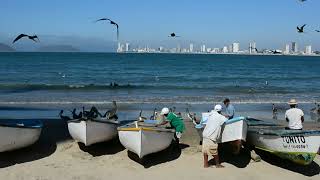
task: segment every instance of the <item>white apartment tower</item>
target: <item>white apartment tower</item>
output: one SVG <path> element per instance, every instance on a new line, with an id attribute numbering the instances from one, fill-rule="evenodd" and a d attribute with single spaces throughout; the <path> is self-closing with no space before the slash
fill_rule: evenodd
<path id="1" fill-rule="evenodd" d="M 240 44 L 238 43 L 233 43 L 232 46 L 232 52 L 234 53 L 238 53 L 240 49 Z"/>
<path id="2" fill-rule="evenodd" d="M 189 47 L 189 52 L 192 53 L 193 53 L 194 45 L 191 43 Z"/>
<path id="3" fill-rule="evenodd" d="M 305 53 L 307 55 L 311 55 L 312 53 L 312 47 L 313 46 L 310 45 L 306 46 Z"/>
<path id="4" fill-rule="evenodd" d="M 130 49 L 128 48 L 130 48 L 130 44 L 128 43 L 126 43 L 125 46 L 125 50 L 127 53 Z"/>
<path id="5" fill-rule="evenodd" d="M 290 46 L 291 45 L 287 44 L 285 46 L 284 54 L 290 54 Z"/>

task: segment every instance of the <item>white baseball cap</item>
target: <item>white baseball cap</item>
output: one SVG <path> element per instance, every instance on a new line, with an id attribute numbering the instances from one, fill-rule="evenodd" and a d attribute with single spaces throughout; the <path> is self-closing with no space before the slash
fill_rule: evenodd
<path id="1" fill-rule="evenodd" d="M 214 108 L 214 111 L 221 112 L 222 110 L 222 106 L 218 104 L 218 106 L 217 104 Z"/>
<path id="2" fill-rule="evenodd" d="M 169 110 L 170 112 L 169 108 L 166 108 L 166 107 L 162 109 L 160 114 L 163 115 L 169 114 Z"/>

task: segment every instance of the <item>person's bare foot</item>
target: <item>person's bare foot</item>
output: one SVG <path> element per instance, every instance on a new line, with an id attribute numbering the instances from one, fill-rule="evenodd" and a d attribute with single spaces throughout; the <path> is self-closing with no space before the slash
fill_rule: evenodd
<path id="1" fill-rule="evenodd" d="M 224 168 L 224 166 L 220 164 L 216 165 L 216 168 Z"/>

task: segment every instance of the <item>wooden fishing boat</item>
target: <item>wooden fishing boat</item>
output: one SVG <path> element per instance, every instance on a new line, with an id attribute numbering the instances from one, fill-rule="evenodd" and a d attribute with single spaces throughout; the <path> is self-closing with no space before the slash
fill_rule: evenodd
<path id="1" fill-rule="evenodd" d="M 272 153 L 281 158 L 286 159 L 298 164 L 303 165 L 307 165 L 312 163 L 319 149 L 320 145 L 320 130 L 285 130 L 285 128 L 280 126 L 270 125 L 253 125 L 249 126 L 248 133 L 247 142 L 255 147 L 255 148 Z M 260 122 L 263 124 L 263 121 Z"/>
<path id="2" fill-rule="evenodd" d="M 119 127 L 120 123 L 120 122 L 114 120 L 104 119 L 75 119 L 77 120 L 72 120 L 68 121 L 68 129 L 70 134 L 73 139 L 84 144 L 85 146 L 89 146 L 96 143 L 108 141 L 112 139 L 117 137 L 118 133 L 117 128 Z"/>
<path id="3" fill-rule="evenodd" d="M 16 119 L 13 120 L 9 119 L 1 119 L 0 122 L 0 138 L 1 136 L 0 145 L 0 152 L 10 151 L 22 148 L 29 146 L 33 144 L 39 139 L 43 126 L 42 122 L 38 120 L 28 119 L 20 119 L 22 120 Z"/>
<path id="4" fill-rule="evenodd" d="M 141 125 L 138 126 L 137 123 L 132 123 L 125 126 L 122 126 L 118 128 L 118 132 L 120 141 L 123 146 L 130 151 L 138 155 L 139 158 L 142 158 L 147 155 L 161 151 L 169 147 L 174 137 L 174 135 L 175 131 L 172 129 L 160 128 L 150 125 L 149 126 L 145 124 Z"/>

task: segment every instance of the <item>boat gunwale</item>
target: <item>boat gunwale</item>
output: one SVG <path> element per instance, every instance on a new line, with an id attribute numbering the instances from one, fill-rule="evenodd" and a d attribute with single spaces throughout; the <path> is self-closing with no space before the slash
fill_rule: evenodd
<path id="1" fill-rule="evenodd" d="M 176 131 L 173 129 L 169 129 L 159 128 L 143 127 L 137 127 L 139 128 L 133 127 L 120 127 L 119 126 L 118 131 L 132 131 L 136 132 L 143 131 L 147 131 L 162 132 L 168 132 L 173 133 Z"/>
<path id="2" fill-rule="evenodd" d="M 102 120 L 98 119 L 100 120 L 96 119 L 89 119 L 82 118 L 78 119 L 75 119 L 69 120 L 66 122 L 71 123 L 79 123 L 83 121 L 88 122 L 86 121 L 99 122 L 97 123 L 111 124 L 120 125 L 121 123 L 121 122 L 113 120 L 105 119 L 106 120 L 100 119 Z"/>
<path id="3" fill-rule="evenodd" d="M 270 129 L 271 130 L 252 129 L 249 128 L 248 131 L 248 133 L 252 133 L 262 135 L 279 136 L 283 136 L 300 135 L 320 135 L 320 130 L 290 130 L 282 129 L 284 130 L 278 129 L 274 130 Z M 271 132 L 273 131 L 279 131 L 277 132 Z M 280 131 L 282 132 L 279 132 Z"/>
<path id="4" fill-rule="evenodd" d="M 14 123 L 10 122 L 9 123 L 10 119 L 1 119 L 0 122 L 0 127 L 18 128 L 29 129 L 42 129 L 44 125 L 43 124 L 40 120 L 30 119 L 11 119 L 11 121 L 20 121 L 18 120 L 25 121 L 27 120 L 34 121 L 36 125 L 30 125 L 26 124 L 23 122 L 20 123 L 16 122 Z M 1 120 L 4 121 L 4 120 L 8 120 L 8 122 L 1 122 Z"/>

